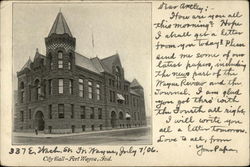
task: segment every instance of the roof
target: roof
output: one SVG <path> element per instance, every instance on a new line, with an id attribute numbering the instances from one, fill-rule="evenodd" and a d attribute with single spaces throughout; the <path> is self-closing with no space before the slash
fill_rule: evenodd
<path id="1" fill-rule="evenodd" d="M 131 82 L 130 87 L 142 87 L 136 79 L 135 79 Z"/>
<path id="2" fill-rule="evenodd" d="M 114 55 L 113 55 L 109 57 L 102 59 L 101 60 L 101 61 L 103 65 L 104 70 L 107 72 L 111 73 L 112 75 L 112 71 L 113 63 L 116 61 L 120 61 L 119 56 L 120 55 L 116 54 Z"/>
<path id="3" fill-rule="evenodd" d="M 92 62 L 96 69 L 100 72 L 104 72 L 104 69 L 102 64 L 101 63 L 99 58 L 97 57 L 95 57 L 91 59 Z"/>
<path id="4" fill-rule="evenodd" d="M 86 69 L 93 72 L 100 74 L 100 72 L 96 66 L 97 63 L 90 61 L 92 60 L 76 52 L 75 53 L 75 61 L 76 65 L 77 65 Z"/>
<path id="5" fill-rule="evenodd" d="M 28 60 L 22 68 L 21 71 L 25 69 L 25 68 L 29 68 L 30 70 L 30 66 L 32 62 L 30 58 Z"/>
<path id="6" fill-rule="evenodd" d="M 72 35 L 69 28 L 63 15 L 61 12 L 59 12 L 55 20 L 48 36 L 51 36 L 53 34 L 68 34 L 71 38 L 72 36 Z"/>
<path id="7" fill-rule="evenodd" d="M 130 93 L 135 95 L 140 96 L 140 94 L 139 94 L 133 90 L 131 89 L 130 88 Z"/>

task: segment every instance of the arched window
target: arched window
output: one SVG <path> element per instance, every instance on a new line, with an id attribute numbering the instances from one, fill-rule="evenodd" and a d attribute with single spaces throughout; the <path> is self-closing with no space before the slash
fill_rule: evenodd
<path id="1" fill-rule="evenodd" d="M 60 51 L 58 53 L 58 68 L 63 68 L 63 53 L 64 52 Z"/>
<path id="2" fill-rule="evenodd" d="M 98 108 L 98 119 L 102 119 L 102 108 Z"/>
<path id="3" fill-rule="evenodd" d="M 72 68 L 72 61 L 73 57 L 71 52 L 69 55 L 68 65 L 68 69 L 71 70 Z"/>
<path id="4" fill-rule="evenodd" d="M 39 96 L 41 95 L 41 91 L 40 82 L 37 78 L 35 81 L 36 97 L 36 100 L 39 100 Z"/>
<path id="5" fill-rule="evenodd" d="M 20 102 L 23 103 L 24 101 L 24 82 L 21 82 L 20 85 L 20 92 L 21 90 L 20 95 Z"/>
<path id="6" fill-rule="evenodd" d="M 123 120 L 123 113 L 121 112 L 119 112 L 119 119 L 122 120 Z"/>
<path id="7" fill-rule="evenodd" d="M 42 84 L 43 86 L 43 98 L 47 97 L 46 96 L 46 92 L 47 86 L 46 88 L 47 84 L 47 80 L 44 79 Z"/>

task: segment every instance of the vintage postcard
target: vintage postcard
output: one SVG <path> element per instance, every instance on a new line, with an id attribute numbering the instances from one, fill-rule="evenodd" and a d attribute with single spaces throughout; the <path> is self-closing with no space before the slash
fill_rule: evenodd
<path id="1" fill-rule="evenodd" d="M 249 10 L 247 1 L 52 1 L 1 1 L 1 149 L 1 165 L 6 166 L 242 166 L 249 165 Z"/>

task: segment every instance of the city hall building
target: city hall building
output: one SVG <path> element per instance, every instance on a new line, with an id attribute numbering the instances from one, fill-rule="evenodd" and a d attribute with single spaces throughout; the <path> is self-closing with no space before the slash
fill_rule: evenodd
<path id="1" fill-rule="evenodd" d="M 89 58 L 79 53 L 75 52 L 76 39 L 71 32 L 62 13 L 59 12 L 48 35 L 45 39 L 46 51 L 46 55 L 40 54 L 37 48 L 35 55 L 34 60 L 29 59 L 23 67 L 17 74 L 18 80 L 17 101 L 15 105 L 14 118 L 14 131 L 33 131 L 36 129 L 45 133 L 71 133 L 87 131 L 95 131 L 111 129 L 137 127 L 146 125 L 146 120 L 144 94 L 143 88 L 135 78 L 131 83 L 125 79 L 125 72 L 123 68 L 118 54 L 101 59 L 97 57 Z"/>

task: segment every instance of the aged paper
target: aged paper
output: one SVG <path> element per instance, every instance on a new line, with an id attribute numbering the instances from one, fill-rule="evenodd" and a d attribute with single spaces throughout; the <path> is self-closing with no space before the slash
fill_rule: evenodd
<path id="1" fill-rule="evenodd" d="M 249 10 L 247 1 L 83 1 L 47 1 L 43 2 L 31 1 L 2 1 L 1 6 L 1 165 L 8 166 L 242 166 L 249 165 Z"/>

